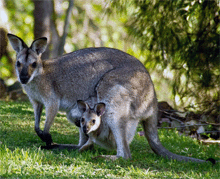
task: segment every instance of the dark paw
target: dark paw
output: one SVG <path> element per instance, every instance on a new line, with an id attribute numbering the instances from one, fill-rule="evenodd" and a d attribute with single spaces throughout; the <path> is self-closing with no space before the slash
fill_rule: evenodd
<path id="1" fill-rule="evenodd" d="M 210 161 L 213 165 L 216 164 L 216 160 L 212 158 L 209 158 L 205 161 Z"/>
<path id="2" fill-rule="evenodd" d="M 46 142 L 46 145 L 49 146 L 53 143 L 51 135 L 48 133 L 43 135 L 45 136 L 44 137 L 45 141 L 43 142 Z"/>
<path id="3" fill-rule="evenodd" d="M 47 146 L 48 146 L 52 144 L 53 143 L 51 135 L 49 133 L 45 133 L 41 130 L 36 130 L 37 135 L 38 135 L 44 143 L 45 141 Z"/>

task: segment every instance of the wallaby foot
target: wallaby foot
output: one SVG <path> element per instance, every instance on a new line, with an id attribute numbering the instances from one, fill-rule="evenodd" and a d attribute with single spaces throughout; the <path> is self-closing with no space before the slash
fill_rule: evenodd
<path id="1" fill-rule="evenodd" d="M 216 160 L 212 158 L 209 158 L 205 161 L 208 161 L 212 163 L 214 166 L 216 164 Z"/>

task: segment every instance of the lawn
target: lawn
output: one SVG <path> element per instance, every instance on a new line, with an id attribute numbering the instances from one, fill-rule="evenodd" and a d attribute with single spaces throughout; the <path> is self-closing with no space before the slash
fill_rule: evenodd
<path id="1" fill-rule="evenodd" d="M 34 130 L 34 119 L 33 110 L 29 102 L 8 102 L 0 101 L 0 178 L 219 178 L 220 174 L 220 165 L 219 161 L 214 167 L 211 163 L 187 163 L 168 160 L 154 154 L 150 148 L 146 139 L 142 136 L 136 134 L 134 139 L 130 146 L 132 155 L 132 160 L 119 159 L 116 161 L 110 161 L 102 159 L 95 159 L 96 155 L 115 154 L 115 151 L 107 151 L 97 146 L 92 150 L 81 153 L 77 151 L 55 151 L 41 150 L 40 146 L 44 144 L 36 134 Z M 159 130 L 160 138 L 164 146 L 172 152 L 187 156 L 190 156 L 202 159 L 206 159 L 210 157 L 220 160 L 220 149 L 219 145 L 205 145 L 196 140 L 189 137 L 179 135 L 177 131 L 173 130 Z M 55 143 L 78 143 L 78 129 L 67 121 L 65 114 L 59 113 L 56 118 L 54 124 L 51 129 L 51 133 Z M 41 128 L 43 128 L 45 117 L 45 113 L 43 111 Z M 142 131 L 142 127 L 138 127 L 138 131 Z"/>

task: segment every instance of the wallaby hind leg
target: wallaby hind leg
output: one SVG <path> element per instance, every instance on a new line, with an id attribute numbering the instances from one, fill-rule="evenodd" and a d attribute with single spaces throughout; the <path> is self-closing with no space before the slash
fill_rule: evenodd
<path id="1" fill-rule="evenodd" d="M 131 158 L 131 155 L 128 140 L 127 142 L 126 131 L 126 120 L 125 118 L 121 118 L 116 125 L 120 126 L 116 128 L 112 128 L 112 130 L 114 137 L 116 141 L 117 149 L 117 157 L 124 157 L 122 158 L 127 159 Z"/>
<path id="2" fill-rule="evenodd" d="M 112 160 L 115 160 L 121 157 L 125 159 L 127 159 L 131 158 L 131 155 L 128 140 L 127 142 L 126 132 L 127 124 L 126 120 L 128 120 L 124 117 L 120 117 L 119 119 L 112 119 L 107 117 L 106 119 L 108 120 L 108 124 L 113 134 L 115 142 L 116 142 L 117 154 L 118 155 L 102 155 L 97 157 L 100 158 L 104 158 Z M 118 116 L 116 115 L 111 115 L 114 116 Z M 113 139 L 108 139 L 111 140 Z"/>

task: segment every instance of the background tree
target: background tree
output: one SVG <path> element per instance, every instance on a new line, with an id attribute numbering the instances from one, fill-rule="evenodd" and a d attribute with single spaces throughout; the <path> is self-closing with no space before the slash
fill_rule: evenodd
<path id="1" fill-rule="evenodd" d="M 220 76 L 219 45 L 219 5 L 218 1 L 193 0 L 163 1 L 159 0 L 147 1 L 136 0 L 126 1 L 118 1 L 114 0 L 110 1 L 86 0 L 51 0 L 47 1 L 25 0 L 0 0 L 0 2 L 4 2 L 4 9 L 7 11 L 8 21 L 3 23 L 3 27 L 9 32 L 19 36 L 30 45 L 33 39 L 43 36 L 47 37 L 49 41 L 48 49 L 43 58 L 52 58 L 66 52 L 74 51 L 82 48 L 103 46 L 117 48 L 127 52 L 136 57 L 143 63 L 151 73 L 159 100 L 165 100 L 169 102 L 173 102 L 179 107 L 184 107 L 190 104 L 199 109 L 203 109 L 209 107 L 219 111 Z M 0 77 L 4 79 L 8 86 L 17 79 L 10 70 L 14 68 L 8 61 L 8 57 L 1 57 L 0 71 L 1 69 Z M 205 104 L 205 107 L 197 104 Z M 1 18 L 0 22 L 4 22 Z"/>
<path id="2" fill-rule="evenodd" d="M 50 0 L 46 1 L 24 0 L 9 0 L 11 1 L 4 0 L 0 0 L 4 4 L 3 8 L 7 11 L 8 21 L 5 23 L 0 17 L 0 23 L 3 22 L 1 26 L 5 28 L 9 32 L 15 34 L 23 39 L 29 46 L 33 39 L 45 36 L 48 38 L 49 43 L 47 51 L 43 56 L 44 59 L 56 57 L 56 56 L 83 48 L 88 47 L 109 46 L 125 50 L 127 35 L 122 24 L 122 19 L 114 17 L 108 17 L 105 13 L 106 9 L 104 8 L 107 4 L 103 1 L 89 0 L 78 1 L 80 0 Z M 11 85 L 16 80 L 16 76 L 11 73 L 7 73 L 9 68 L 13 69 L 13 65 L 0 64 L 0 77 L 3 77 L 7 85 Z M 10 55 L 14 54 L 10 46 L 7 46 L 11 53 Z M 4 61 L 8 61 L 6 57 Z"/>
<path id="3" fill-rule="evenodd" d="M 33 0 L 35 9 L 34 10 L 34 35 L 35 39 L 38 38 L 43 37 L 47 37 L 49 41 L 49 44 L 46 51 L 42 56 L 42 59 L 47 59 L 50 57 L 55 57 L 59 55 L 62 55 L 64 51 L 64 46 L 66 38 L 68 31 L 69 23 L 70 19 L 71 11 L 73 7 L 73 0 L 69 0 L 68 8 L 67 8 L 64 26 L 63 29 L 63 33 L 61 37 L 59 36 L 56 25 L 55 21 L 56 17 L 56 14 L 54 8 L 54 1 L 52 0 L 43 1 Z"/>
<path id="4" fill-rule="evenodd" d="M 215 110 L 219 111 L 220 107 L 220 28 L 219 24 L 220 20 L 219 13 L 220 3 L 216 0 L 195 0 L 163 1 L 159 0 L 149 1 L 136 0 L 130 1 L 119 1 L 113 0 L 111 5 L 118 11 L 124 11 L 128 16 L 126 26 L 130 35 L 134 37 L 134 43 L 138 44 L 142 51 L 150 50 L 150 54 L 144 63 L 147 65 L 149 63 L 153 63 L 157 69 L 171 80 L 173 94 L 177 101 L 181 101 L 182 105 L 187 102 L 195 107 L 201 107 L 198 103 L 205 103 L 205 108 L 211 104 L 215 103 Z M 165 74 L 168 70 L 170 74 Z"/>

